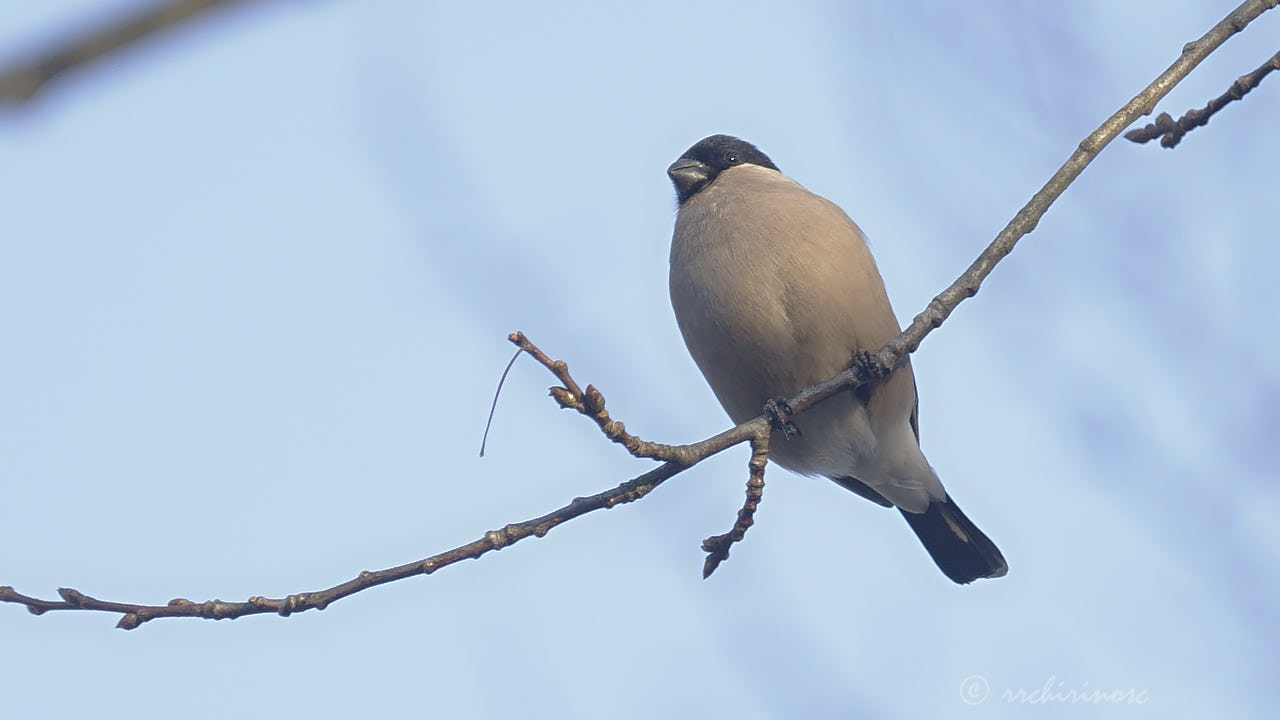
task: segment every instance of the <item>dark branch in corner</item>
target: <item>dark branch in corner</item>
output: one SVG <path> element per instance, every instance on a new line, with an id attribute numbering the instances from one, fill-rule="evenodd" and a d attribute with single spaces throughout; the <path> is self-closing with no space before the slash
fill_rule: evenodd
<path id="1" fill-rule="evenodd" d="M 92 29 L 62 44 L 6 69 L 0 70 L 0 105 L 17 105 L 30 101 L 52 81 L 69 71 L 85 66 L 133 45 L 160 32 L 180 25 L 216 7 L 242 4 L 246 0 L 174 0 L 138 10 L 105 26 Z"/>
<path id="2" fill-rule="evenodd" d="M 1254 71 L 1235 80 L 1226 92 L 1210 101 L 1204 108 L 1189 110 L 1175 122 L 1168 113 L 1160 113 L 1153 123 L 1131 130 L 1123 135 L 1126 139 L 1140 144 L 1156 138 L 1161 138 L 1160 146 L 1172 149 L 1179 144 L 1184 135 L 1196 128 L 1207 124 L 1211 117 L 1228 104 L 1241 99 L 1254 88 L 1273 70 L 1280 70 L 1280 52 L 1278 52 Z"/>
<path id="3" fill-rule="evenodd" d="M 253 597 L 244 602 L 174 600 L 159 607 L 97 600 L 72 589 L 59 589 L 62 601 L 47 601 L 19 594 L 10 586 L 0 586 L 0 601 L 23 604 L 35 615 L 54 610 L 94 610 L 121 614 L 118 628 L 131 629 L 148 620 L 163 617 L 231 618 L 272 612 L 284 616 L 307 609 L 323 609 L 333 602 L 374 586 L 421 574 L 510 545 L 530 536 L 541 537 L 560 524 L 587 513 L 640 499 L 666 480 L 704 459 L 742 442 L 752 442 L 751 474 L 745 503 L 731 532 L 708 539 L 703 545 L 709 554 L 703 569 L 708 574 L 727 556 L 729 547 L 747 531 L 763 488 L 763 473 L 773 421 L 765 414 L 693 445 L 673 446 L 647 442 L 630 434 L 606 412 L 603 395 L 589 384 L 584 392 L 574 380 L 563 362 L 553 361 L 518 332 L 509 338 L 551 371 L 563 385 L 551 388 L 551 395 L 560 405 L 590 417 L 607 437 L 638 457 L 659 460 L 664 464 L 611 490 L 576 500 L 544 516 L 485 533 L 480 539 L 419 561 L 384 570 L 360 573 L 357 577 L 326 590 L 292 595 L 282 599 Z M 969 267 L 952 285 L 936 296 L 902 333 L 876 352 L 830 380 L 808 388 L 784 402 L 795 415 L 839 392 L 870 382 L 892 369 L 952 313 L 961 301 L 974 295 L 1000 260 L 1011 252 L 1019 239 L 1032 231 L 1049 207 L 1096 156 L 1130 124 L 1153 109 L 1155 104 L 1211 52 L 1280 0 L 1248 0 L 1198 40 L 1185 46 L 1179 58 L 1147 87 L 1090 134 Z"/>

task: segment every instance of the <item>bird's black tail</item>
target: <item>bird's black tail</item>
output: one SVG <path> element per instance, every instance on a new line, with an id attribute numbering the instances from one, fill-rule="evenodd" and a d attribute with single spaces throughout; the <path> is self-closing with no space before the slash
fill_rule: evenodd
<path id="1" fill-rule="evenodd" d="M 966 584 L 976 579 L 1001 577 L 1007 573 L 1008 565 L 993 542 L 972 523 L 948 496 L 944 501 L 932 501 L 924 513 L 901 512 L 936 564 L 949 579 L 960 584 Z"/>

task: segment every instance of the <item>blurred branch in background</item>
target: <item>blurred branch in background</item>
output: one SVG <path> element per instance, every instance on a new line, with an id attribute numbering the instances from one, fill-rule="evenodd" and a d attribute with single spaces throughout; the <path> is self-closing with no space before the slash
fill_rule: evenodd
<path id="1" fill-rule="evenodd" d="M 1123 135 L 1126 139 L 1140 144 L 1156 138 L 1161 138 L 1161 146 L 1172 149 L 1178 145 L 1184 135 L 1195 128 L 1205 125 L 1214 114 L 1233 101 L 1239 100 L 1262 81 L 1272 70 L 1280 70 L 1280 51 L 1252 72 L 1237 79 L 1226 92 L 1209 102 L 1204 108 L 1189 110 L 1175 122 L 1168 113 L 1161 113 L 1154 122 L 1143 127 L 1131 130 Z"/>
<path id="2" fill-rule="evenodd" d="M 48 49 L 35 53 L 33 57 L 18 61 L 11 67 L 0 68 L 0 105 L 20 105 L 30 101 L 53 81 L 69 71 L 85 67 L 152 36 L 184 24 L 213 9 L 242 5 L 252 0 L 176 0 L 158 3 L 122 16 L 104 25 L 90 29 Z"/>
<path id="3" fill-rule="evenodd" d="M 563 385 L 551 388 L 551 396 L 563 409 L 573 409 L 594 421 L 608 439 L 624 446 L 634 457 L 661 461 L 662 465 L 602 493 L 575 500 L 544 516 L 485 533 L 480 539 L 424 559 L 384 570 L 360 572 L 357 577 L 323 591 L 298 593 L 278 600 L 255 596 L 243 602 L 173 600 L 161 607 L 99 600 L 67 587 L 58 591 L 62 601 L 44 600 L 20 594 L 12 586 L 0 586 L 0 601 L 23 605 L 34 615 L 56 610 L 89 610 L 121 614 L 117 627 L 130 630 L 149 620 L 162 617 L 230 618 L 271 612 L 284 616 L 307 609 L 324 609 L 332 602 L 377 585 L 435 571 L 441 567 L 497 550 L 531 536 L 541 537 L 558 525 L 585 514 L 640 499 L 659 484 L 708 457 L 740 443 L 751 442 L 752 451 L 746 500 L 730 533 L 706 539 L 704 575 L 709 575 L 750 527 L 763 490 L 763 476 L 770 434 L 775 423 L 785 428 L 787 418 L 763 415 L 695 444 L 674 446 L 648 442 L 627 433 L 623 424 L 609 417 L 603 395 L 590 384 L 584 389 L 570 376 L 567 365 L 546 356 L 520 333 L 513 333 L 509 339 L 547 368 Z M 1022 237 L 1032 232 L 1052 204 L 1113 139 L 1142 116 L 1150 114 L 1161 99 L 1213 51 L 1280 0 L 1247 0 L 1199 39 L 1185 45 L 1174 63 L 1077 145 L 1066 161 L 1015 215 L 981 254 L 950 286 L 937 295 L 909 326 L 870 358 L 828 380 L 805 389 L 786 402 L 790 414 L 798 414 L 829 397 L 885 375 L 918 348 L 927 335 L 942 324 L 961 302 L 977 293 L 982 283 Z"/>

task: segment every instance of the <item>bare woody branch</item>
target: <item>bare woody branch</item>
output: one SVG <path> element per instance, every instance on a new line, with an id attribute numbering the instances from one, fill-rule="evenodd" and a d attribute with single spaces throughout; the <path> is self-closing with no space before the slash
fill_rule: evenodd
<path id="1" fill-rule="evenodd" d="M 746 532 L 754 523 L 754 514 L 762 498 L 764 485 L 764 473 L 768 458 L 768 435 L 750 440 L 752 451 L 749 463 L 749 478 L 747 483 L 746 498 L 733 527 L 729 533 L 707 538 L 701 548 L 709 554 L 704 562 L 703 577 L 708 578 L 723 561 L 728 558 L 730 546 L 742 540 Z"/>
<path id="2" fill-rule="evenodd" d="M 118 628 L 131 629 L 146 621 L 162 617 L 231 618 L 270 612 L 285 616 L 305 609 L 323 609 L 333 602 L 374 586 L 430 572 L 465 559 L 475 558 L 532 536 L 542 537 L 554 527 L 586 513 L 638 500 L 669 478 L 708 457 L 743 442 L 752 442 L 751 476 L 746 501 L 730 534 L 709 538 L 703 546 L 710 553 L 703 571 L 709 573 L 728 553 L 729 546 L 746 532 L 763 486 L 763 470 L 773 421 L 785 426 L 785 417 L 771 419 L 763 415 L 695 444 L 673 446 L 647 442 L 633 436 L 606 413 L 603 395 L 591 385 L 584 390 L 574 381 L 564 363 L 552 360 L 516 332 L 510 339 L 549 369 L 563 385 L 550 390 L 557 402 L 592 418 L 605 435 L 638 457 L 662 460 L 663 464 L 608 491 L 576 500 L 546 515 L 489 532 L 473 542 L 424 559 L 385 570 L 364 572 L 344 583 L 322 591 L 295 594 L 281 599 L 253 597 L 244 602 L 174 600 L 161 607 L 102 601 L 72 589 L 60 589 L 61 601 L 48 601 L 19 594 L 10 586 L 0 586 L 0 601 L 23 604 L 35 615 L 54 610 L 93 610 L 121 614 Z M 832 395 L 872 381 L 891 370 L 935 328 L 939 327 L 963 300 L 976 294 L 981 284 L 1001 259 L 1010 253 L 1020 238 L 1031 232 L 1050 206 L 1087 166 L 1124 128 L 1153 111 L 1154 105 L 1211 52 L 1280 0 L 1247 0 L 1199 39 L 1186 45 L 1179 58 L 1154 81 L 1092 132 L 954 283 L 934 298 L 903 332 L 878 351 L 832 379 L 806 389 L 786 401 L 790 414 L 799 414 Z"/>
<path id="3" fill-rule="evenodd" d="M 1241 99 L 1254 88 L 1273 70 L 1280 70 L 1280 52 L 1277 52 L 1260 67 L 1234 81 L 1226 92 L 1210 101 L 1204 108 L 1189 110 L 1175 122 L 1168 113 L 1160 113 L 1154 122 L 1125 133 L 1125 138 L 1136 143 L 1144 143 L 1156 138 L 1161 138 L 1160 146 L 1171 149 L 1177 146 L 1185 135 L 1192 130 L 1208 123 L 1211 117 L 1230 103 Z"/>
<path id="4" fill-rule="evenodd" d="M 163 605 L 145 605 L 104 601 L 70 588 L 59 588 L 60 601 L 41 600 L 17 593 L 11 586 L 0 586 L 0 601 L 23 604 L 34 614 L 63 610 L 88 610 L 121 614 L 116 628 L 134 629 L 144 622 L 159 618 L 191 617 L 218 620 L 258 614 L 273 613 L 283 616 L 310 609 L 322 610 L 335 601 L 376 586 L 419 575 L 425 575 L 463 560 L 477 558 L 491 551 L 501 549 L 530 536 L 542 537 L 554 527 L 584 514 L 640 499 L 683 468 L 675 463 L 666 463 L 611 490 L 587 497 L 576 498 L 569 504 L 543 516 L 487 532 L 479 539 L 421 560 L 378 571 L 364 571 L 348 581 L 322 591 L 298 593 L 278 599 L 255 596 L 241 602 L 214 600 L 199 603 L 180 598 Z"/>
<path id="5" fill-rule="evenodd" d="M 96 28 L 6 69 L 0 69 L 0 105 L 16 105 L 30 101 L 51 82 L 68 72 L 92 63 L 166 30 L 176 27 L 204 14 L 206 10 L 242 4 L 247 0 L 174 0 L 158 3 L 125 16 L 105 26 Z"/>

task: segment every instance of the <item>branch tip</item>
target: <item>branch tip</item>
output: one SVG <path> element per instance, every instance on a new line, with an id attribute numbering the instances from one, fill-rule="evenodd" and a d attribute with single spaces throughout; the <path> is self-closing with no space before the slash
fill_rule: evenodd
<path id="1" fill-rule="evenodd" d="M 602 393 L 593 385 L 588 384 L 583 399 L 583 403 L 587 411 L 594 413 L 598 413 L 603 411 L 605 406 L 605 400 Z"/>

